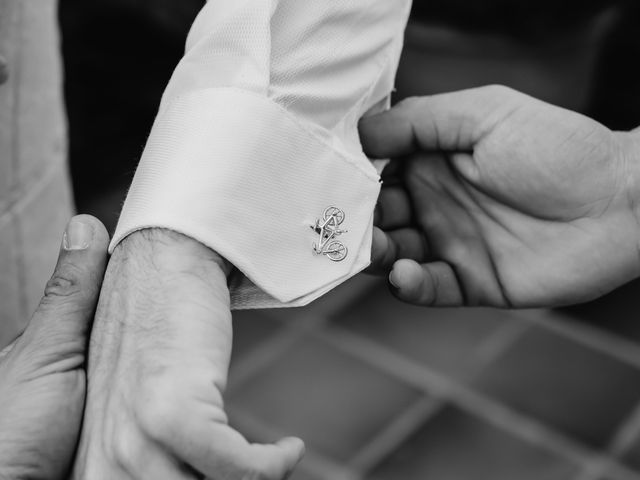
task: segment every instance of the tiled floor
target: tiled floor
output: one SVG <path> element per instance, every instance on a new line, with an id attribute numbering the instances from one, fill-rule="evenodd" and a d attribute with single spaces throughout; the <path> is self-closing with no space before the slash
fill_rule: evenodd
<path id="1" fill-rule="evenodd" d="M 361 275 L 308 308 L 241 312 L 235 314 L 235 347 L 227 402 L 233 424 L 254 441 L 268 441 L 286 435 L 300 435 L 307 443 L 308 453 L 293 480 L 424 480 L 640 480 L 640 348 L 630 339 L 572 319 L 568 312 L 422 309 L 398 303 L 387 291 L 383 281 Z"/>
<path id="2" fill-rule="evenodd" d="M 426 423 L 419 431 L 379 465 L 369 477 L 376 480 L 384 480 L 413 478 L 447 480 L 473 479 L 478 480 L 512 479 L 525 480 L 558 480 L 575 477 L 578 471 L 577 465 L 544 446 L 532 444 L 458 408 L 448 406 Z"/>

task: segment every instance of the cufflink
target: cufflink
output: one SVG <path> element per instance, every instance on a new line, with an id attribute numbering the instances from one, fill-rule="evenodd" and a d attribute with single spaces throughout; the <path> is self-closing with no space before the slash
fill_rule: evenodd
<path id="1" fill-rule="evenodd" d="M 324 255 L 332 261 L 337 262 L 344 260 L 348 254 L 348 250 L 346 246 L 335 238 L 348 231 L 339 229 L 345 218 L 345 213 L 340 209 L 333 206 L 329 206 L 324 210 L 322 219 L 316 219 L 315 225 L 310 226 L 319 236 L 318 243 L 313 243 L 313 252 L 317 255 Z"/>

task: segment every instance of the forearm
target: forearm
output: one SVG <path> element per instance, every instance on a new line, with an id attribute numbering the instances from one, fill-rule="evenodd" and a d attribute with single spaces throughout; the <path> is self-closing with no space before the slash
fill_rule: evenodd
<path id="1" fill-rule="evenodd" d="M 104 282 L 92 332 L 88 365 L 88 392 L 82 433 L 72 479 L 92 479 L 183 478 L 186 471 L 197 472 L 207 478 L 261 478 L 279 480 L 298 463 L 304 451 L 302 441 L 289 439 L 274 445 L 249 444 L 240 434 L 228 426 L 223 399 L 230 359 L 232 338 L 229 290 L 227 286 L 228 265 L 214 252 L 196 241 L 177 233 L 160 229 L 145 229 L 131 234 L 114 250 Z"/>
<path id="2" fill-rule="evenodd" d="M 222 313 L 229 310 L 229 297 L 227 278 L 231 270 L 230 264 L 215 252 L 197 241 L 179 233 L 161 228 L 151 228 L 137 231 L 129 236 L 115 248 L 109 263 L 93 329 L 91 357 L 96 357 L 96 351 L 104 351 L 103 342 L 114 343 L 120 337 L 145 331 L 159 337 L 174 334 L 173 330 L 181 327 L 172 316 L 172 307 L 177 303 L 182 303 L 187 295 L 198 300 L 198 296 L 213 303 Z M 227 316 L 212 316 L 212 322 L 221 319 L 227 322 Z M 111 312 L 119 312 L 118 319 L 114 318 Z M 93 338 L 101 338 L 101 342 L 93 342 Z M 231 347 L 225 345 L 225 351 Z"/>
<path id="3" fill-rule="evenodd" d="M 195 378 L 204 378 L 207 386 L 216 387 L 209 404 L 222 403 L 220 395 L 226 384 L 232 337 L 227 280 L 229 265 L 217 254 L 197 241 L 172 231 L 156 228 L 140 230 L 130 235 L 115 248 L 107 269 L 91 335 L 88 365 L 88 394 L 82 435 L 73 478 L 137 478 L 137 471 L 146 467 L 138 461 L 148 455 L 158 456 L 159 444 L 170 443 L 172 430 L 183 414 L 179 412 L 166 412 L 182 401 L 181 395 L 191 393 L 184 383 Z M 126 465 L 125 471 L 113 472 L 114 465 Z M 141 448 L 123 450 L 120 446 L 131 444 Z M 171 395 L 181 398 L 173 401 L 166 400 Z M 118 420 L 109 419 L 115 412 L 119 415 Z"/>

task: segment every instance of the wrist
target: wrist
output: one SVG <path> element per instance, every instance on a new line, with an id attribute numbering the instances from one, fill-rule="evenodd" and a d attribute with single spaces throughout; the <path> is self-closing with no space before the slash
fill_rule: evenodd
<path id="1" fill-rule="evenodd" d="M 166 307 L 174 302 L 181 303 L 181 296 L 194 295 L 196 291 L 208 298 L 222 309 L 229 309 L 229 293 L 227 283 L 227 277 L 230 271 L 230 264 L 215 252 L 194 239 L 170 230 L 157 228 L 150 228 L 137 231 L 128 236 L 116 246 L 110 260 L 103 288 L 115 289 L 117 293 L 101 300 L 99 306 L 110 308 L 124 308 L 124 314 L 120 319 L 121 326 L 141 327 L 141 323 L 150 323 L 153 331 L 157 329 L 156 323 L 162 319 L 167 321 L 171 318 Z M 141 308 L 146 311 L 146 315 L 138 315 Z M 122 299 L 126 299 L 125 305 L 117 306 Z"/>
<path id="2" fill-rule="evenodd" d="M 117 258 L 122 257 L 126 259 L 134 256 L 139 259 L 153 262 L 155 258 L 160 257 L 170 260 L 179 260 L 179 267 L 172 261 L 162 267 L 169 270 L 171 266 L 186 272 L 189 266 L 197 270 L 203 267 L 220 271 L 227 278 L 232 270 L 232 265 L 212 249 L 192 238 L 172 230 L 161 228 L 145 228 L 132 233 L 122 240 L 114 249 L 113 257 Z"/>

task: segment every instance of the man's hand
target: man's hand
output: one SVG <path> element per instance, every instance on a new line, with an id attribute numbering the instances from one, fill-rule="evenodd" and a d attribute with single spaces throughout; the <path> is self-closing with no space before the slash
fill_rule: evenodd
<path id="1" fill-rule="evenodd" d="M 85 398 L 86 377 L 84 367 L 87 341 L 107 260 L 108 235 L 103 225 L 94 218 L 84 215 L 73 218 L 67 228 L 56 268 L 38 308 L 23 335 L 1 355 L 0 364 L 0 479 L 35 479 L 60 480 L 68 478 L 79 435 Z"/>
<path id="2" fill-rule="evenodd" d="M 360 130 L 365 151 L 372 157 L 404 157 L 403 188 L 384 189 L 380 201 L 380 228 L 374 235 L 373 268 L 392 270 L 389 278 L 399 299 L 418 304 L 452 306 L 465 304 L 505 307 L 554 306 L 575 303 L 595 298 L 640 275 L 640 232 L 636 202 L 640 193 L 637 175 L 640 153 L 631 133 L 614 133 L 589 118 L 544 103 L 504 87 L 487 87 L 461 92 L 406 100 L 390 111 L 361 121 Z"/>
<path id="3" fill-rule="evenodd" d="M 109 263 L 101 295 L 90 345 L 88 398 L 81 441 L 73 478 L 90 480 L 159 479 L 280 479 L 285 477 L 301 458 L 304 448 L 301 440 L 288 438 L 271 445 L 250 444 L 238 433 L 228 426 L 223 406 L 223 394 L 227 378 L 232 336 L 229 296 L 223 262 L 214 252 L 195 241 L 174 232 L 154 229 L 133 233 L 117 247 Z"/>

